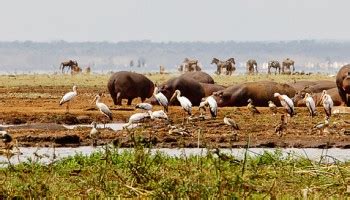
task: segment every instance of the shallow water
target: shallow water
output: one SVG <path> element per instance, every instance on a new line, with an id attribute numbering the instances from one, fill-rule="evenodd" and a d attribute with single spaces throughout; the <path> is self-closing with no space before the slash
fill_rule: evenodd
<path id="1" fill-rule="evenodd" d="M 13 124 L 7 125 L 0 125 L 0 130 L 4 128 L 18 129 L 19 128 L 29 128 L 27 127 L 38 129 L 49 129 L 60 128 L 73 129 L 81 127 L 91 128 L 92 126 L 91 124 L 87 124 L 71 125 L 63 125 L 52 123 L 44 124 L 46 123 L 36 123 L 32 124 L 28 124 L 12 125 Z M 105 128 L 109 128 L 115 131 L 122 130 L 123 128 L 124 123 L 108 123 L 106 124 L 97 124 L 97 128 L 101 128 L 99 129 Z M 132 127 L 137 125 L 132 125 L 134 126 L 129 126 Z"/>
<path id="2" fill-rule="evenodd" d="M 109 128 L 115 131 L 122 130 L 123 128 L 124 123 L 107 123 L 105 124 L 97 124 L 97 128 L 101 128 L 99 129 L 105 128 Z M 72 129 L 80 127 L 92 127 L 92 125 L 86 124 L 83 124 L 79 125 L 64 125 L 62 126 L 68 129 Z"/>
<path id="3" fill-rule="evenodd" d="M 82 146 L 82 147 L 71 148 L 67 147 L 59 148 L 46 148 L 28 147 L 24 147 L 18 148 L 22 155 L 16 155 L 11 158 L 10 161 L 13 165 L 17 163 L 31 160 L 36 161 L 43 163 L 50 163 L 53 159 L 54 154 L 57 157 L 54 159 L 59 159 L 77 154 L 89 155 L 94 152 L 99 151 L 103 151 L 103 147 Z M 323 162 L 327 162 L 331 163 L 336 161 L 340 161 L 342 162 L 350 160 L 350 149 L 341 149 L 337 148 L 327 149 L 317 149 L 311 148 L 303 149 L 289 148 L 284 149 L 280 149 L 285 156 L 291 154 L 296 157 L 308 158 L 312 160 L 319 161 L 323 157 Z M 207 149 L 197 148 L 182 148 L 176 149 L 162 148 L 157 149 L 152 149 L 152 154 L 158 151 L 170 156 L 180 157 L 181 156 L 201 155 L 204 156 L 207 154 Z M 221 149 L 221 152 L 233 155 L 234 156 L 239 159 L 241 159 L 244 157 L 245 149 L 241 148 L 239 149 Z M 271 148 L 252 148 L 248 150 L 248 155 L 251 156 L 261 155 L 264 151 L 273 152 L 277 149 Z M 8 161 L 6 157 L 0 155 L 0 163 L 2 166 L 6 165 Z M 122 148 L 117 150 L 120 152 L 126 151 L 130 151 L 133 149 L 126 148 Z"/>

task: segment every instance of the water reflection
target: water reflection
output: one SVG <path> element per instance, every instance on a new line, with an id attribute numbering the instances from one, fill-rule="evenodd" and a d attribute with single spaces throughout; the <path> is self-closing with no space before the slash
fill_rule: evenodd
<path id="1" fill-rule="evenodd" d="M 56 158 L 54 159 L 59 159 L 77 154 L 89 155 L 97 151 L 103 151 L 103 147 L 81 146 L 83 147 L 69 148 L 71 147 L 53 148 L 22 147 L 18 148 L 21 153 L 22 154 L 11 157 L 10 162 L 13 164 L 30 160 L 37 161 L 43 163 L 48 163 L 52 161 L 55 154 Z M 312 160 L 319 161 L 323 157 L 323 162 L 334 162 L 335 160 L 344 162 L 350 160 L 350 149 L 341 149 L 337 148 L 327 149 L 317 149 L 311 148 L 303 149 L 289 148 L 284 149 L 279 149 L 285 157 L 291 153 L 294 157 L 298 157 L 307 158 Z M 162 148 L 157 149 L 153 149 L 150 151 L 154 154 L 158 151 L 170 156 L 179 157 L 186 156 L 186 157 L 195 155 L 204 156 L 207 154 L 207 149 L 199 148 L 182 148 L 176 149 Z M 234 156 L 239 159 L 241 159 L 244 157 L 245 149 L 241 148 L 239 149 L 221 149 L 221 152 L 233 155 Z M 277 149 L 271 148 L 252 148 L 248 150 L 248 155 L 251 156 L 261 155 L 266 151 L 272 153 Z M 6 157 L 0 155 L 0 163 L 4 166 L 8 161 Z M 126 148 L 122 148 L 117 150 L 120 152 L 127 151 L 131 151 L 134 149 Z"/>

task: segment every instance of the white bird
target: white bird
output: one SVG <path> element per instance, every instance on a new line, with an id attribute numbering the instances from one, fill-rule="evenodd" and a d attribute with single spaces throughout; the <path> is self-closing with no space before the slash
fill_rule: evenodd
<path id="1" fill-rule="evenodd" d="M 137 104 L 135 108 L 143 109 L 144 110 L 148 110 L 146 111 L 151 110 L 152 110 L 153 106 L 151 104 L 147 103 L 141 103 Z"/>
<path id="2" fill-rule="evenodd" d="M 107 116 L 109 120 L 113 120 L 112 113 L 106 104 L 105 104 L 101 102 L 100 103 L 100 98 L 101 98 L 99 94 L 94 98 L 93 102 L 96 101 L 96 105 L 100 112 L 106 116 L 106 118 Z"/>
<path id="3" fill-rule="evenodd" d="M 67 105 L 66 109 L 68 113 L 69 111 L 69 103 L 76 95 L 77 97 L 77 87 L 75 84 L 73 87 L 73 91 L 66 93 L 62 98 L 59 103 L 59 105 L 63 105 L 64 103 L 68 102 Z"/>
<path id="4" fill-rule="evenodd" d="M 199 106 L 199 110 L 202 109 L 206 110 L 205 109 L 205 106 L 209 106 L 210 111 L 212 118 L 215 118 L 217 116 L 218 108 L 217 103 L 213 96 L 210 96 L 205 99 L 205 100 L 201 102 Z"/>
<path id="5" fill-rule="evenodd" d="M 95 121 L 94 121 L 90 124 L 93 126 L 90 132 L 89 136 L 93 141 L 93 146 L 96 146 L 97 140 L 99 137 L 100 133 L 97 129 L 97 125 Z"/>
<path id="6" fill-rule="evenodd" d="M 231 130 L 233 134 L 233 140 L 236 141 L 238 140 L 238 135 L 236 131 L 240 130 L 239 126 L 238 125 L 233 119 L 229 118 L 226 115 L 223 120 L 225 124 L 231 127 Z"/>
<path id="7" fill-rule="evenodd" d="M 270 109 L 274 116 L 275 114 L 276 116 L 277 111 L 277 107 L 272 101 L 268 101 L 268 105 Z"/>
<path id="8" fill-rule="evenodd" d="M 151 119 L 164 119 L 168 120 L 168 117 L 166 113 L 162 110 L 155 111 L 153 112 L 149 110 L 148 112 L 150 116 Z"/>
<path id="9" fill-rule="evenodd" d="M 187 129 L 182 127 L 178 128 L 175 126 L 168 125 L 169 129 L 168 133 L 170 134 L 168 135 L 173 135 L 177 134 L 175 135 L 187 136 L 191 136 L 191 134 Z"/>
<path id="10" fill-rule="evenodd" d="M 192 104 L 189 99 L 184 96 L 181 96 L 181 94 L 180 90 L 176 90 L 170 100 L 170 102 L 176 97 L 178 101 L 179 101 L 181 106 L 188 114 L 188 115 L 192 115 L 192 111 L 191 113 L 192 108 Z"/>
<path id="11" fill-rule="evenodd" d="M 240 129 L 238 125 L 233 119 L 229 118 L 226 116 L 225 116 L 223 120 L 226 125 L 230 126 L 232 130 L 234 130 L 232 129 L 238 130 Z"/>
<path id="12" fill-rule="evenodd" d="M 325 112 L 328 118 L 330 118 L 331 114 L 332 114 L 333 102 L 332 98 L 331 97 L 327 92 L 326 90 L 323 90 L 321 98 L 321 102 L 322 101 Z"/>
<path id="13" fill-rule="evenodd" d="M 281 104 L 286 110 L 287 112 L 290 116 L 291 118 L 294 114 L 295 116 L 294 104 L 292 100 L 286 95 L 282 95 L 278 93 L 274 93 L 274 97 L 276 97 L 280 100 Z"/>
<path id="14" fill-rule="evenodd" d="M 153 95 L 159 104 L 164 107 L 165 112 L 168 112 L 168 101 L 166 97 L 163 93 L 159 92 L 158 93 L 158 89 L 159 88 L 155 87 Z"/>
<path id="15" fill-rule="evenodd" d="M 309 111 L 311 117 L 314 117 L 316 114 L 316 108 L 314 100 L 310 94 L 308 93 L 306 93 L 305 95 L 305 99 L 304 97 L 306 104 L 306 105 Z"/>
<path id="16" fill-rule="evenodd" d="M 325 133 L 329 132 L 328 128 L 329 126 L 329 122 L 328 117 L 325 117 L 325 121 L 323 122 L 317 123 L 313 128 L 313 130 L 317 130 L 318 132 L 322 132 L 321 131 Z"/>
<path id="17" fill-rule="evenodd" d="M 137 123 L 139 123 L 150 117 L 149 113 L 136 113 L 132 115 L 131 115 L 129 119 L 128 124 L 127 122 L 124 126 L 123 124 L 123 128 L 127 128 L 131 125 Z"/>

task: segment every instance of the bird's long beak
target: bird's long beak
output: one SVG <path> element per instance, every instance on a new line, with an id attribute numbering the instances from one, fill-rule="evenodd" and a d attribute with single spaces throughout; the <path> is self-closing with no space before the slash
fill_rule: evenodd
<path id="1" fill-rule="evenodd" d="M 170 99 L 170 102 L 172 102 L 176 96 L 177 93 L 175 92 Z"/>

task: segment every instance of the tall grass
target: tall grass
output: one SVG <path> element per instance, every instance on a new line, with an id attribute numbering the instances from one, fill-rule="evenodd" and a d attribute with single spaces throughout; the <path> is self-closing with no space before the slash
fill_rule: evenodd
<path id="1" fill-rule="evenodd" d="M 27 162 L 0 169 L 0 177 L 2 181 L 0 188 L 0 196 L 6 198 L 21 197 L 25 198 L 56 197 L 73 197 L 80 196 L 90 198 L 121 197 L 149 197 L 159 199 L 172 198 L 209 199 L 207 198 L 260 199 L 268 198 L 273 199 L 306 198 L 344 198 L 349 197 L 347 189 L 349 183 L 350 163 L 341 163 L 336 161 L 331 164 L 320 161 L 312 161 L 305 157 L 298 157 L 294 155 L 284 155 L 278 150 L 272 153 L 266 152 L 260 155 L 252 156 L 245 154 L 244 160 L 238 160 L 232 156 L 219 153 L 215 154 L 210 148 L 207 153 L 200 156 L 186 156 L 172 157 L 160 152 L 152 153 L 150 145 L 140 140 L 134 132 L 129 135 L 134 142 L 134 149 L 123 151 L 113 146 L 106 146 L 100 151 L 87 156 L 79 154 L 60 160 L 53 160 L 48 164 L 41 164 L 36 160 L 28 160 Z"/>

